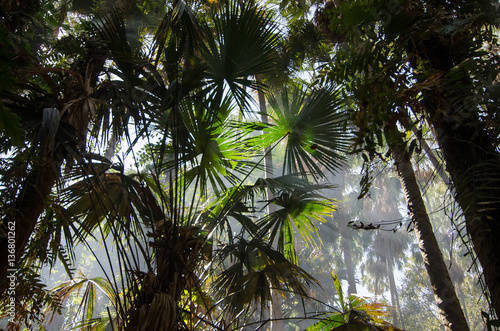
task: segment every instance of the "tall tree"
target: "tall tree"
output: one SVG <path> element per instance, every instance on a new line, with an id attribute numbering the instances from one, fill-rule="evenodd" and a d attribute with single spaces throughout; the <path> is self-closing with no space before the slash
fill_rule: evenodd
<path id="1" fill-rule="evenodd" d="M 493 2 L 462 3 L 451 7 L 434 4 L 423 11 L 418 8 L 415 25 L 432 17 L 427 34 L 419 35 L 413 34 L 404 46 L 408 53 L 413 52 L 416 57 L 410 62 L 413 68 L 420 66 L 425 62 L 423 75 L 418 77 L 418 82 L 432 81 L 431 75 L 438 75 L 429 90 L 423 92 L 423 109 L 434 130 L 445 160 L 447 169 L 453 181 L 457 200 L 465 214 L 468 233 L 473 243 L 475 252 L 483 268 L 485 280 L 491 296 L 492 304 L 498 314 L 500 310 L 500 258 L 495 254 L 500 248 L 497 238 L 500 233 L 500 227 L 497 220 L 500 216 L 500 205 L 496 197 L 499 193 L 498 188 L 492 181 L 500 172 L 500 155 L 497 148 L 498 133 L 492 126 L 495 120 L 491 116 L 497 109 L 496 97 L 487 86 L 496 86 L 495 78 L 498 71 L 498 61 L 487 62 L 477 61 L 483 52 L 483 42 L 489 43 L 490 48 L 497 41 L 488 35 L 493 27 L 498 25 L 498 6 Z M 471 61 L 476 61 L 478 67 L 468 68 Z M 486 119 L 481 115 L 483 108 L 487 110 Z M 453 31 L 441 32 L 442 27 L 447 27 Z M 456 21 L 462 21 L 465 26 L 456 26 Z M 484 78 L 474 79 L 477 74 Z M 441 11 L 444 15 L 435 15 Z M 488 57 L 494 56 L 491 52 Z"/>
<path id="2" fill-rule="evenodd" d="M 46 206 L 53 187 L 60 177 L 63 164 L 70 166 L 84 157 L 86 141 L 91 118 L 95 116 L 96 101 L 93 97 L 99 81 L 98 78 L 107 56 L 107 51 L 91 37 L 84 37 L 86 31 L 83 25 L 74 28 L 77 32 L 56 40 L 60 24 L 65 18 L 65 9 L 52 4 L 40 3 L 33 1 L 23 20 L 19 16 L 23 9 L 20 4 L 3 1 L 1 11 L 3 20 L 8 25 L 4 26 L 12 41 L 4 44 L 12 60 L 17 59 L 12 64 L 10 73 L 15 79 L 15 83 L 8 89 L 2 91 L 3 107 L 16 114 L 26 132 L 24 144 L 11 151 L 12 141 L 7 138 L 2 145 L 2 153 L 8 153 L 9 157 L 4 164 L 2 178 L 5 183 L 10 183 L 2 192 L 3 200 L 2 225 L 15 228 L 16 240 L 15 254 L 8 253 L 8 243 L 5 237 L 0 240 L 0 282 L 4 284 L 7 269 L 15 269 L 23 254 L 39 218 Z M 14 255 L 14 259 L 7 260 L 9 254 Z M 67 58 L 72 58 L 72 63 L 66 62 Z M 59 22 L 52 26 L 50 22 Z"/>
<path id="3" fill-rule="evenodd" d="M 99 144 L 79 162 L 69 165 L 58 191 L 48 189 L 47 203 L 35 220 L 35 226 L 19 271 L 26 283 L 36 278 L 41 263 L 62 260 L 71 276 L 71 257 L 65 256 L 64 245 L 70 253 L 75 244 L 87 245 L 90 237 L 100 238 L 106 251 L 106 259 L 97 259 L 107 278 L 107 285 L 101 280 L 86 277 L 56 293 L 66 298 L 67 291 L 89 284 L 84 300 L 84 318 L 78 326 L 82 329 L 101 326 L 106 322 L 119 329 L 155 328 L 159 330 L 238 327 L 249 321 L 264 324 L 268 322 L 251 313 L 256 309 L 263 313 L 269 303 L 271 289 L 281 294 L 293 292 L 306 297 L 305 284 L 314 283 L 313 279 L 297 266 L 294 237 L 298 233 L 311 245 L 317 232 L 314 224 L 333 212 L 334 203 L 318 194 L 326 186 L 309 183 L 308 176 L 321 177 L 321 169 L 335 170 L 348 143 L 344 135 L 345 115 L 339 112 L 342 104 L 336 90 L 327 88 L 313 90 L 301 87 L 285 90 L 276 103 L 276 122 L 265 124 L 251 121 L 247 116 L 251 111 L 248 89 L 264 89 L 254 76 L 270 72 L 275 61 L 277 39 L 276 26 L 269 15 L 256 5 L 227 3 L 209 8 L 201 20 L 184 1 L 175 1 L 169 5 L 151 44 L 145 41 L 148 50 L 129 40 L 128 22 L 119 11 L 113 10 L 84 26 L 106 51 L 103 74 L 99 77 L 94 97 L 100 99 L 99 106 L 90 110 L 101 116 L 79 123 L 82 127 L 82 140 L 95 139 L 114 125 L 117 138 L 133 122 L 136 134 L 126 136 L 131 145 L 140 139 L 147 139 L 148 167 L 127 174 L 123 164 L 115 164 L 98 154 L 106 149 Z M 255 178 L 262 167 L 263 149 L 281 144 L 285 146 L 286 164 L 283 176 L 271 178 Z M 92 309 L 95 305 L 95 284 L 100 284 L 112 298 L 114 311 L 109 310 L 106 317 L 92 319 Z M 17 299 L 24 309 L 17 312 L 20 318 L 27 316 L 30 305 L 39 307 L 26 292 Z M 264 203 L 274 204 L 277 208 L 269 213 L 261 212 L 263 194 L 268 188 L 275 197 Z M 44 111 L 48 119 L 58 119 L 55 115 L 69 109 Z M 47 122 L 49 134 L 57 127 Z M 266 135 L 255 135 L 264 129 Z"/>
<path id="4" fill-rule="evenodd" d="M 448 329 L 467 330 L 468 327 L 453 286 L 449 277 L 426 210 L 420 192 L 411 163 L 411 156 L 415 149 L 415 142 L 409 143 L 404 140 L 404 136 L 400 131 L 398 120 L 400 113 L 399 108 L 404 102 L 404 96 L 384 92 L 409 83 L 405 81 L 398 81 L 399 73 L 396 69 L 393 77 L 387 73 L 394 65 L 390 49 L 377 39 L 363 39 L 364 33 L 373 33 L 383 39 L 383 35 L 377 35 L 377 25 L 373 26 L 369 32 L 347 29 L 360 12 L 367 9 L 356 2 L 338 4 L 336 11 L 333 4 L 323 12 L 332 26 L 341 26 L 333 33 L 342 33 L 342 36 L 329 36 L 342 47 L 336 50 L 336 66 L 328 68 L 325 75 L 327 81 L 334 81 L 345 85 L 353 100 L 353 123 L 358 129 L 354 145 L 357 151 L 364 151 L 366 164 L 376 157 L 392 156 L 403 186 L 412 220 L 412 224 L 426 265 L 440 310 L 443 325 Z M 364 180 L 365 188 L 360 196 L 365 195 L 371 183 L 368 170 Z M 366 51 L 377 46 L 375 56 Z M 380 64 L 388 62 L 393 66 L 386 67 Z M 384 152 L 384 146 L 388 147 L 388 152 Z M 355 57 L 345 62 L 351 56 Z M 330 29 L 329 23 L 326 29 Z"/>
<path id="5" fill-rule="evenodd" d="M 498 130 L 496 113 L 498 104 L 497 83 L 496 79 L 499 69 L 496 51 L 497 38 L 493 32 L 498 25 L 498 7 L 495 1 L 460 1 L 451 3 L 432 1 L 413 2 L 409 1 L 380 1 L 366 7 L 363 1 L 345 2 L 341 1 L 336 4 L 330 3 L 320 17 L 331 37 L 340 42 L 354 37 L 359 48 L 354 61 L 360 70 L 372 76 L 381 70 L 392 79 L 391 93 L 399 98 L 398 104 L 410 108 L 416 127 L 421 127 L 420 121 L 427 121 L 434 132 L 445 160 L 454 188 L 457 200 L 466 216 L 467 232 L 471 239 L 475 253 L 483 268 L 485 281 L 491 296 L 492 305 L 498 313 L 500 298 L 500 259 L 496 253 L 500 248 L 496 239 L 500 233 L 497 221 L 499 210 L 497 185 L 493 184 L 499 173 Z M 377 97 L 387 96 L 387 91 L 375 88 Z M 368 56 L 377 58 L 379 65 L 370 60 Z M 345 30 L 345 23 L 356 29 Z"/>
<path id="6" fill-rule="evenodd" d="M 352 228 L 348 226 L 349 222 L 357 217 L 361 204 L 350 192 L 349 181 L 350 173 L 354 167 L 350 162 L 354 162 L 355 158 L 351 156 L 338 173 L 327 175 L 326 179 L 334 185 L 332 192 L 332 197 L 339 202 L 337 209 L 332 216 L 332 224 L 329 224 L 322 233 L 322 237 L 328 240 L 333 247 L 340 246 L 342 253 L 342 257 L 338 257 L 332 256 L 333 261 L 339 277 L 345 278 L 348 282 L 347 295 L 353 295 L 358 294 L 356 273 L 359 262 L 361 258 L 361 247 L 357 247 L 359 240 L 359 235 Z M 325 233 L 328 228 L 329 234 Z"/>
<path id="7" fill-rule="evenodd" d="M 382 230 L 378 230 L 371 236 L 372 238 L 369 244 L 371 248 L 369 253 L 371 258 L 365 263 L 368 270 L 371 268 L 377 273 L 374 276 L 387 278 L 391 297 L 391 303 L 397 310 L 393 310 L 393 324 L 397 326 L 401 325 L 403 329 L 401 312 L 394 274 L 394 266 L 401 267 L 401 262 L 404 258 L 405 252 L 408 245 L 408 237 L 401 233 L 391 233 L 395 225 L 401 222 L 402 218 L 399 211 L 397 198 L 400 187 L 399 182 L 395 188 L 386 170 L 378 172 L 370 192 L 369 198 L 366 198 L 360 220 L 365 224 L 376 224 L 376 226 L 381 225 Z"/>
<path id="8" fill-rule="evenodd" d="M 415 175 L 408 152 L 404 151 L 400 144 L 393 152 L 396 167 L 400 177 L 405 193 L 409 210 L 412 218 L 412 223 L 418 243 L 434 292 L 441 316 L 443 324 L 447 330 L 468 330 L 468 326 L 454 287 L 445 264 L 430 221 Z"/>

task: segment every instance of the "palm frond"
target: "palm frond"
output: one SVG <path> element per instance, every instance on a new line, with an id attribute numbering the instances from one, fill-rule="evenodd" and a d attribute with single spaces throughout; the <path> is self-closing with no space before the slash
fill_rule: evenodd
<path id="1" fill-rule="evenodd" d="M 105 296 L 109 300 L 111 305 L 114 305 L 118 295 L 112 285 L 105 279 L 100 277 L 88 278 L 80 272 L 80 275 L 71 280 L 65 281 L 52 289 L 52 295 L 58 299 L 62 304 L 74 295 L 81 296 L 81 303 L 75 316 L 76 320 L 79 316 L 81 321 L 85 324 L 89 321 L 93 320 L 94 308 L 96 306 L 98 298 L 97 291 Z M 83 289 L 83 295 L 80 294 Z"/>
<path id="2" fill-rule="evenodd" d="M 246 306 L 248 310 L 250 304 L 259 304 L 262 309 L 271 299 L 271 289 L 286 292 L 290 291 L 303 296 L 307 296 L 306 286 L 316 282 L 309 274 L 294 264 L 289 262 L 282 254 L 276 251 L 259 239 L 254 239 L 250 241 L 240 238 L 238 242 L 223 247 L 217 254 L 218 260 L 227 265 L 220 274 L 216 276 L 213 288 L 217 290 L 219 297 L 224 299 L 228 310 L 238 313 Z"/>
<path id="3" fill-rule="evenodd" d="M 165 57 L 164 65 L 169 78 L 175 78 L 170 76 L 177 70 L 177 63 L 171 59 L 189 59 L 196 52 L 203 40 L 200 23 L 194 12 L 183 0 L 175 1 L 170 8 L 168 8 L 165 16 L 160 24 L 153 40 L 152 54 L 155 56 L 155 63 L 159 64 L 162 53 Z"/>
<path id="4" fill-rule="evenodd" d="M 154 151 L 166 157 L 165 170 L 170 171 L 176 168 L 183 169 L 182 179 L 188 186 L 194 183 L 194 189 L 203 196 L 207 194 L 207 190 L 211 189 L 218 195 L 230 185 L 238 185 L 240 176 L 244 176 L 259 166 L 252 158 L 260 152 L 248 137 L 254 132 L 254 128 L 233 118 L 230 112 L 234 109 L 230 99 L 226 98 L 218 108 L 216 114 L 206 109 L 203 102 L 192 100 L 187 100 L 181 103 L 178 112 L 180 118 L 178 127 L 176 131 L 176 139 L 177 145 L 176 149 L 169 145 L 164 147 L 162 152 L 161 145 Z"/>
<path id="5" fill-rule="evenodd" d="M 280 208 L 258 220 L 256 224 L 259 229 L 258 237 L 264 237 L 269 236 L 270 242 L 274 242 L 277 238 L 278 250 L 284 254 L 291 262 L 298 263 L 295 248 L 295 240 L 294 233 L 296 228 L 307 245 L 318 245 L 316 238 L 320 240 L 316 225 L 313 221 L 326 222 L 325 218 L 331 216 L 335 208 L 334 201 L 326 198 L 316 193 L 308 192 L 305 193 L 296 191 L 288 192 L 284 191 L 279 194 L 270 201 Z"/>
<path id="6" fill-rule="evenodd" d="M 316 179 L 323 175 L 322 166 L 329 171 L 338 170 L 341 166 L 348 148 L 349 135 L 347 131 L 347 116 L 343 111 L 343 105 L 338 90 L 330 89 L 321 89 L 309 91 L 303 88 L 295 87 L 290 93 L 286 88 L 278 95 L 273 96 L 268 100 L 274 112 L 274 120 L 276 124 L 269 129 L 269 135 L 274 136 L 275 141 L 279 137 L 287 136 L 283 172 L 288 174 L 295 173 L 307 174 L 311 173 Z"/>
<path id="7" fill-rule="evenodd" d="M 258 178 L 254 184 L 240 185 L 228 189 L 214 201 L 207 206 L 201 220 L 209 232 L 218 227 L 229 218 L 233 218 L 239 222 L 245 230 L 253 236 L 259 236 L 264 234 L 259 232 L 260 227 L 252 219 L 255 215 L 256 211 L 262 211 L 268 204 L 273 203 L 277 205 L 285 205 L 284 201 L 279 199 L 268 201 L 264 200 L 268 189 L 275 196 L 290 195 L 301 196 L 302 202 L 309 200 L 313 206 L 317 202 L 322 206 L 317 210 L 326 209 L 329 201 L 317 193 L 332 186 L 328 185 L 311 184 L 303 177 L 296 175 L 287 175 L 274 178 Z M 300 213 L 296 213 L 300 208 L 306 213 L 304 206 L 297 205 L 295 212 L 289 211 L 290 213 L 299 215 Z M 309 216 L 315 218 L 316 216 L 313 211 L 314 208 L 309 208 L 309 212 L 313 212 Z M 262 219 L 261 225 L 267 224 Z M 322 222 L 322 217 L 317 218 Z M 318 200 L 313 201 L 315 197 Z M 328 211 L 324 211 L 325 215 Z M 282 213 L 288 213 L 284 211 Z"/>
<path id="8" fill-rule="evenodd" d="M 227 89 L 236 99 L 242 110 L 246 106 L 249 95 L 246 88 L 263 88 L 248 77 L 269 72 L 272 72 L 277 54 L 276 50 L 278 38 L 277 27 L 273 22 L 269 14 L 250 2 L 238 5 L 237 1 L 226 1 L 225 5 L 213 18 L 213 25 L 204 29 L 207 42 L 202 55 L 208 67 L 206 77 L 208 85 L 212 91 L 209 98 L 217 104 L 223 97 Z"/>

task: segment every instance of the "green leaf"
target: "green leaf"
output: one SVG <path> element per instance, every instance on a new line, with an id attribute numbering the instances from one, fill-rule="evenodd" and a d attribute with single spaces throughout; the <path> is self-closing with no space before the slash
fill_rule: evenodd
<path id="1" fill-rule="evenodd" d="M 345 302 L 344 299 L 343 292 L 341 286 L 340 281 L 336 272 L 334 270 L 332 273 L 332 277 L 335 287 L 337 294 L 339 298 L 339 302 L 342 308 L 342 310 L 345 314 L 348 310 L 348 307 Z"/>
<path id="2" fill-rule="evenodd" d="M 235 97 L 240 107 L 246 106 L 249 99 L 247 88 L 261 88 L 255 82 L 247 77 L 270 72 L 274 69 L 277 54 L 276 50 L 279 37 L 276 24 L 272 21 L 269 13 L 249 2 L 245 3 L 231 2 L 226 1 L 219 12 L 213 17 L 214 21 L 213 26 L 206 26 L 204 30 L 206 38 L 206 44 L 203 50 L 202 56 L 207 65 L 206 79 L 211 91 L 210 99 L 215 100 L 216 104 L 223 99 L 223 95 L 229 91 L 231 95 Z"/>
<path id="3" fill-rule="evenodd" d="M 340 97 L 340 91 L 332 89 L 309 90 L 297 87 L 290 91 L 284 88 L 280 93 L 269 98 L 269 103 L 275 114 L 275 125 L 269 128 L 270 136 L 282 139 L 286 136 L 286 141 L 283 174 L 299 173 L 305 175 L 309 173 L 318 180 L 323 174 L 320 166 L 324 166 L 329 171 L 336 171 L 345 159 L 344 153 L 347 152 L 350 135 L 346 130 L 347 116 L 343 111 L 343 104 Z"/>

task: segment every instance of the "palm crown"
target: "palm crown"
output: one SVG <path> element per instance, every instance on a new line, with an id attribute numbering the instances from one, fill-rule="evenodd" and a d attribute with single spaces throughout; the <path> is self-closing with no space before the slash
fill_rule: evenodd
<path id="1" fill-rule="evenodd" d="M 114 312 L 108 311 L 105 317 L 90 321 L 96 298 L 95 294 L 85 296 L 85 318 L 80 327 L 101 327 L 106 322 L 120 328 L 135 330 L 137 325 L 163 330 L 240 325 L 246 320 L 250 307 L 258 307 L 263 315 L 271 298 L 271 289 L 307 296 L 306 286 L 315 280 L 295 264 L 294 234 L 297 230 L 308 243 L 315 244 L 315 224 L 333 211 L 333 202 L 319 195 L 324 186 L 310 183 L 307 175 L 319 179 L 322 169 L 335 170 L 347 145 L 343 130 L 345 123 L 335 89 L 313 90 L 294 88 L 270 99 L 275 121 L 265 124 L 252 120 L 251 90 L 265 91 L 265 86 L 254 79 L 255 75 L 270 73 L 277 55 L 277 28 L 270 16 L 257 6 L 229 3 L 199 19 L 185 2 L 177 1 L 170 7 L 156 32 L 149 52 L 133 46 L 119 10 L 98 16 L 89 27 L 93 37 L 88 41 L 101 51 L 79 65 L 86 66 L 85 75 L 75 73 L 75 84 L 81 83 L 81 93 L 43 110 L 33 112 L 27 108 L 31 98 L 50 100 L 51 94 L 31 83 L 32 87 L 19 99 L 10 94 L 6 100 L 13 111 L 39 117 L 41 121 L 25 145 L 40 148 L 40 163 L 33 161 L 28 168 L 36 175 L 38 166 L 53 174 L 39 210 L 33 215 L 32 232 L 26 230 L 27 250 L 19 264 L 21 272 L 33 270 L 32 264 L 61 261 L 71 274 L 73 246 L 88 244 L 91 237 L 101 237 L 107 257 L 101 264 L 108 280 L 84 278 L 61 285 L 55 293 L 63 301 L 69 292 L 86 284 L 91 294 L 98 285 L 111 298 Z M 120 137 L 126 137 L 132 152 L 134 143 L 147 140 L 146 166 L 130 172 L 99 154 L 104 145 L 111 153 Z M 285 161 L 282 177 L 261 179 L 265 147 L 285 149 Z M 60 187 L 49 194 L 63 163 L 67 165 L 64 175 L 59 177 Z M 29 309 L 28 293 L 40 290 L 25 283 L 25 308 Z M 27 154 L 20 147 L 13 156 L 13 162 Z M 272 190 L 275 198 L 265 201 L 264 190 Z M 277 209 L 266 215 L 265 204 L 277 205 Z M 19 209 L 19 203 L 12 202 L 10 211 Z M 72 73 L 61 70 L 61 80 Z M 23 194 L 17 194 L 17 201 L 23 201 Z M 36 176 L 35 186 L 43 179 Z M 54 310 L 58 300 L 50 302 Z M 222 315 L 225 306 L 230 313 Z"/>

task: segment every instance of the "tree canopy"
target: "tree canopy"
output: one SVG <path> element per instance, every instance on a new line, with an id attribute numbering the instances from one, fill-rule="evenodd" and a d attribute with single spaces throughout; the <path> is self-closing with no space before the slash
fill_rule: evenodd
<path id="1" fill-rule="evenodd" d="M 0 6 L 0 235 L 0 326 L 7 329 L 150 330 L 393 330 L 418 328 L 460 330 L 497 327 L 500 304 L 499 190 L 498 49 L 499 5 L 493 1 L 266 1 L 72 1 L 3 1 Z"/>

